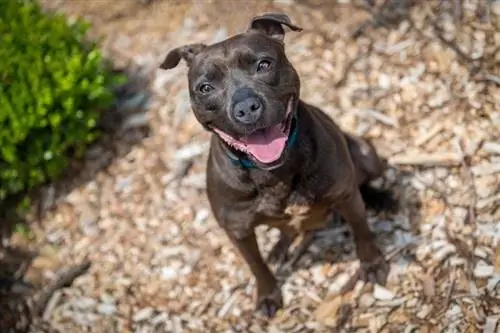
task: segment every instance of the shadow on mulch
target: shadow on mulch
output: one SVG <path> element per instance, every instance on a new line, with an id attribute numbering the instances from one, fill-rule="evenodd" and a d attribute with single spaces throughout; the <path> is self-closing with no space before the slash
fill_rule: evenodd
<path id="1" fill-rule="evenodd" d="M 21 237 L 30 239 L 30 223 L 38 223 L 46 213 L 53 209 L 58 201 L 63 198 L 74 189 L 92 180 L 96 173 L 106 169 L 114 160 L 129 153 L 131 149 L 149 135 L 149 129 L 146 111 L 149 96 L 148 85 L 148 80 L 133 72 L 117 70 L 128 77 L 128 82 L 115 90 L 116 102 L 109 110 L 104 111 L 99 126 L 102 134 L 98 140 L 89 146 L 85 156 L 81 159 L 73 159 L 67 171 L 57 182 L 45 184 L 27 193 L 22 193 L 15 197 L 11 197 L 0 204 L 0 302 L 13 297 L 12 289 L 17 289 L 23 296 L 28 291 L 34 291 L 28 281 L 24 281 L 24 273 L 31 262 L 37 255 L 36 250 L 28 248 L 30 243 L 24 248 L 11 244 L 10 239 L 13 233 L 19 233 Z M 15 209 L 26 194 L 31 199 L 30 222 Z M 0 312 L 0 319 L 4 315 Z"/>
<path id="2" fill-rule="evenodd" d="M 86 154 L 82 159 L 75 159 L 71 161 L 68 169 L 58 181 L 46 183 L 27 193 L 22 193 L 17 196 L 11 197 L 0 203 L 0 236 L 7 237 L 14 231 L 16 226 L 25 222 L 22 217 L 18 215 L 14 208 L 20 203 L 20 199 L 27 194 L 32 202 L 31 209 L 36 221 L 40 220 L 45 213 L 53 209 L 58 200 L 64 197 L 74 189 L 92 180 L 95 174 L 105 169 L 116 159 L 129 153 L 131 149 L 149 135 L 149 129 L 146 109 L 149 99 L 148 80 L 138 74 L 115 70 L 119 73 L 124 74 L 128 77 L 128 82 L 115 90 L 116 101 L 110 109 L 103 112 L 99 126 L 101 134 L 100 138 L 88 147 Z"/>
<path id="3" fill-rule="evenodd" d="M 382 28 L 389 29 L 397 27 L 408 15 L 409 11 L 421 2 L 414 0 L 389 0 L 385 1 L 367 0 L 361 0 L 350 3 L 342 3 L 325 0 L 297 0 L 298 3 L 312 9 L 319 10 L 323 13 L 328 20 L 334 22 L 341 20 L 357 11 L 361 11 L 366 13 L 368 18 L 357 27 L 352 33 L 352 38 L 357 38 L 361 36 L 367 28 Z"/>
<path id="4" fill-rule="evenodd" d="M 324 229 L 314 232 L 313 240 L 309 243 L 305 240 L 298 244 L 282 267 L 278 267 L 278 277 L 283 283 L 293 273 L 298 270 L 308 270 L 315 266 L 330 263 L 348 263 L 358 259 L 354 250 L 354 242 L 351 228 L 347 222 L 338 217 Z M 395 212 L 382 211 L 377 214 L 371 209 L 367 209 L 368 217 L 377 221 L 384 221 L 394 225 L 392 236 L 382 235 L 381 231 L 374 231 L 376 239 L 383 238 L 385 245 L 395 245 L 393 250 L 389 253 L 384 253 L 388 262 L 393 263 L 402 260 L 409 262 L 416 260 L 412 249 L 414 243 L 402 244 L 395 244 L 394 233 L 400 227 L 396 220 L 402 216 L 408 219 L 409 230 L 403 229 L 405 233 L 411 234 L 413 238 L 418 237 L 421 217 L 421 202 L 416 190 L 405 180 L 410 178 L 412 173 L 408 171 L 389 168 L 397 174 L 393 182 L 384 181 L 384 185 L 380 189 L 390 191 L 397 202 L 397 208 Z M 338 241 L 326 239 L 330 237 L 335 238 L 339 234 L 344 242 L 348 242 L 353 246 L 347 246 L 351 251 L 343 252 L 344 246 L 340 248 L 334 248 Z M 305 255 L 307 248 L 315 247 L 314 253 Z M 297 251 L 301 252 L 297 259 Z M 294 260 L 295 264 L 289 266 Z"/>

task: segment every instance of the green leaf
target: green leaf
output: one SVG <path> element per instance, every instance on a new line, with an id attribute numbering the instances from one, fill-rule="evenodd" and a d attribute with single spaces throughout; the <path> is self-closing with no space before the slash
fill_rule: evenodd
<path id="1" fill-rule="evenodd" d="M 88 41 L 87 34 L 90 24 L 80 19 L 69 25 L 65 15 L 44 12 L 37 0 L 0 0 L 0 201 L 10 195 L 35 187 L 48 180 L 53 180 L 63 173 L 70 160 L 75 157 L 81 157 L 88 144 L 96 139 L 100 134 L 96 129 L 102 110 L 110 108 L 114 100 L 113 88 L 126 83 L 126 76 L 112 73 L 105 64 L 97 41 Z"/>
<path id="2" fill-rule="evenodd" d="M 9 163 L 10 163 L 14 162 L 16 158 L 15 154 L 15 150 L 14 147 L 10 146 L 2 146 L 4 147 L 0 147 L 0 149 L 3 160 Z"/>

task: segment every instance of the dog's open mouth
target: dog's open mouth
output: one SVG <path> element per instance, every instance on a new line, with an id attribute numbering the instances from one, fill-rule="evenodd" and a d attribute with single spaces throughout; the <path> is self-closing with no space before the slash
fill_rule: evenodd
<path id="1" fill-rule="evenodd" d="M 250 155 L 256 160 L 264 164 L 269 164 L 275 162 L 281 157 L 286 147 L 292 125 L 294 104 L 294 99 L 292 95 L 288 102 L 285 120 L 276 125 L 257 130 L 249 135 L 241 138 L 237 139 L 218 129 L 214 128 L 214 131 L 229 145 L 240 151 Z"/>

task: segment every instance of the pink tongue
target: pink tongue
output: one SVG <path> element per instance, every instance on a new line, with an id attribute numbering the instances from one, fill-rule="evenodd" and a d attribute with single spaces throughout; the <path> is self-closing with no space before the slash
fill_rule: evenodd
<path id="1" fill-rule="evenodd" d="M 287 137 L 280 127 L 279 125 L 273 127 L 253 134 L 241 140 L 245 144 L 248 151 L 250 153 L 258 160 L 263 163 L 270 163 L 276 161 L 281 155 L 285 147 Z"/>

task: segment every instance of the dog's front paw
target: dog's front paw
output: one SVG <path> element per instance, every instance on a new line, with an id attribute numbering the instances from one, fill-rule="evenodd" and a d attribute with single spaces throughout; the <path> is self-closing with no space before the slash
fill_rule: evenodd
<path id="1" fill-rule="evenodd" d="M 265 317 L 271 318 L 275 316 L 279 309 L 283 308 L 283 300 L 281 291 L 277 285 L 271 292 L 261 292 L 261 290 L 258 291 L 257 304 L 257 308 Z"/>
<path id="2" fill-rule="evenodd" d="M 371 249 L 370 254 L 367 254 L 366 251 L 361 251 L 361 255 L 358 254 L 361 262 L 361 276 L 363 280 L 384 285 L 387 279 L 389 271 L 389 264 L 378 247 L 374 246 Z M 362 253 L 365 252 L 365 254 Z"/>
<path id="3" fill-rule="evenodd" d="M 369 282 L 376 283 L 381 285 L 385 285 L 386 283 L 389 271 L 389 264 L 384 260 L 378 262 L 361 262 L 361 268 L 362 276 L 361 277 L 364 281 Z"/>

